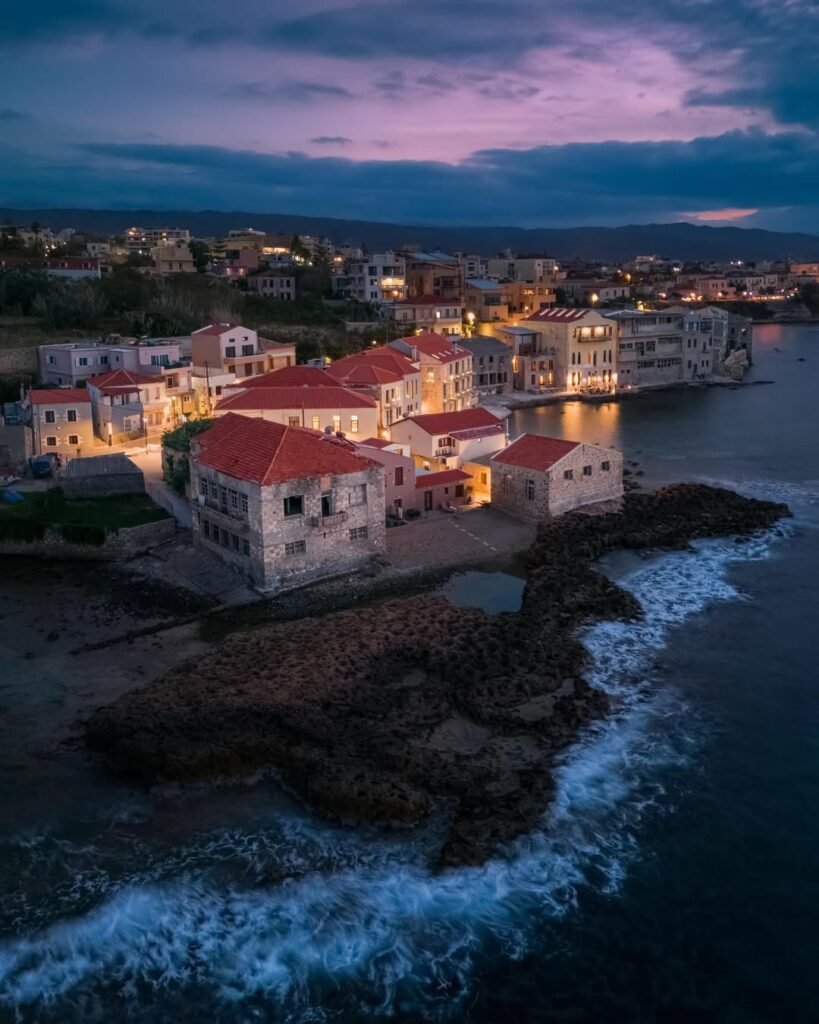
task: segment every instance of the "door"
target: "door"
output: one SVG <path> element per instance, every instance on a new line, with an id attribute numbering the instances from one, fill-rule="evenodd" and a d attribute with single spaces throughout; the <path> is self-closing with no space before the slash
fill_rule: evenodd
<path id="1" fill-rule="evenodd" d="M 430 490 L 424 492 L 424 510 L 428 511 L 432 510 L 433 506 L 433 492 Z"/>

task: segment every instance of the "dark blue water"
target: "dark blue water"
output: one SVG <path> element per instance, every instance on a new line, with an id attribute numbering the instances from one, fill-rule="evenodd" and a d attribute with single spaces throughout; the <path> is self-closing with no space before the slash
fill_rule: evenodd
<path id="1" fill-rule="evenodd" d="M 819 1018 L 815 964 L 819 961 L 819 486 L 819 330 L 803 327 L 758 329 L 756 375 L 777 382 L 771 386 L 645 396 L 618 404 L 554 407 L 517 414 L 515 427 L 617 445 L 642 464 L 648 481 L 690 478 L 720 481 L 792 503 L 796 519 L 784 529 L 741 545 L 727 539 L 656 558 L 615 557 L 608 568 L 647 609 L 644 623 L 597 625 L 584 636 L 593 658 L 593 680 L 618 698 L 618 714 L 588 731 L 563 760 L 555 802 L 539 830 L 481 868 L 431 874 L 426 865 L 438 838 L 433 825 L 415 835 L 392 838 L 333 829 L 313 819 L 268 785 L 159 800 L 130 790 L 79 760 L 71 762 L 70 789 L 60 796 L 47 764 L 38 775 L 21 770 L 21 793 L 0 825 L 0 1018 L 43 1021 L 299 1021 L 426 1020 L 608 1022 L 801 1022 Z"/>

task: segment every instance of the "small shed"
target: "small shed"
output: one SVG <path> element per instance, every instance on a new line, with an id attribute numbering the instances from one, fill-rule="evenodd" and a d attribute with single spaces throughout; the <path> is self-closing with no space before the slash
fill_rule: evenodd
<path id="1" fill-rule="evenodd" d="M 145 488 L 143 471 L 124 453 L 110 453 L 97 456 L 75 458 L 69 461 L 61 473 L 61 483 L 66 497 L 72 498 L 144 493 Z"/>

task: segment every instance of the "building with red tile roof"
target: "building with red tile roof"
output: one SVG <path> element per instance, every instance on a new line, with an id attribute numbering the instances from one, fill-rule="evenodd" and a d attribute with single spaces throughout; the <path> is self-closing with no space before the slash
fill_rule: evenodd
<path id="1" fill-rule="evenodd" d="M 63 388 L 31 389 L 25 398 L 32 405 L 73 405 L 86 403 L 90 405 L 90 399 L 87 389 L 69 387 Z"/>
<path id="2" fill-rule="evenodd" d="M 471 474 L 460 469 L 449 469 L 440 471 L 417 473 L 415 480 L 417 498 L 416 505 L 419 511 L 426 513 L 441 509 L 450 509 L 466 503 L 470 499 L 467 489 L 468 483 L 471 479 Z"/>
<path id="3" fill-rule="evenodd" d="M 607 510 L 617 508 L 623 496 L 623 458 L 621 452 L 592 444 L 524 433 L 505 449 L 491 457 L 491 499 L 493 506 L 521 518 L 542 521 L 575 509 L 591 506 L 601 506 Z"/>
<path id="4" fill-rule="evenodd" d="M 244 389 L 265 387 L 339 387 L 339 381 L 330 376 L 327 370 L 321 368 L 302 365 L 294 365 L 276 369 L 241 381 L 234 387 Z"/>
<path id="5" fill-rule="evenodd" d="M 419 465 L 429 468 L 434 464 L 452 468 L 461 468 L 464 462 L 500 451 L 507 445 L 506 421 L 482 406 L 456 412 L 414 416 L 393 425 L 390 439 L 408 447 Z"/>
<path id="6" fill-rule="evenodd" d="M 385 481 L 383 466 L 359 453 L 349 442 L 315 431 L 228 413 L 193 441 L 191 455 L 191 486 L 195 542 L 219 555 L 250 578 L 260 589 L 273 590 L 363 568 L 384 547 Z"/>
<path id="7" fill-rule="evenodd" d="M 390 346 L 420 365 L 421 377 L 421 413 L 449 412 L 471 407 L 475 404 L 472 374 L 472 353 L 452 339 L 430 331 L 392 341 Z"/>
<path id="8" fill-rule="evenodd" d="M 421 405 L 421 373 L 419 364 L 391 346 L 381 346 L 361 351 L 336 361 L 329 366 L 326 372 L 343 386 L 358 390 L 376 399 L 379 406 L 379 433 L 387 433 L 392 423 L 420 411 Z"/>
<path id="9" fill-rule="evenodd" d="M 192 363 L 198 376 L 227 374 L 238 380 L 260 375 L 268 371 L 296 364 L 295 344 L 272 342 L 259 338 L 256 331 L 231 321 L 206 325 L 191 334 L 191 347 Z"/>
<path id="10" fill-rule="evenodd" d="M 497 332 L 505 340 L 509 337 L 517 357 L 514 361 L 514 382 L 516 390 L 533 391 L 545 390 L 583 392 L 615 391 L 618 380 L 617 368 L 619 329 L 617 322 L 590 308 L 541 308 L 523 318 L 517 328 L 503 328 Z M 522 332 L 517 337 L 511 332 Z"/>
<path id="11" fill-rule="evenodd" d="M 87 378 L 87 390 L 91 400 L 95 433 L 102 439 L 115 444 L 152 436 L 158 438 L 163 431 L 175 425 L 175 406 L 168 392 L 167 382 L 165 376 L 140 374 L 127 370 L 119 369 Z"/>
<path id="12" fill-rule="evenodd" d="M 93 421 L 91 397 L 87 389 L 66 387 L 30 390 L 25 397 L 28 404 L 34 454 L 55 453 L 68 458 L 91 453 L 94 444 Z"/>

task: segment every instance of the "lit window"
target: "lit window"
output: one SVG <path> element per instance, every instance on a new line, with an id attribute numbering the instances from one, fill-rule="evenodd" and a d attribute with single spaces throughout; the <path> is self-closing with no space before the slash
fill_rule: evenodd
<path id="1" fill-rule="evenodd" d="M 336 432 L 340 432 L 341 428 L 341 419 L 340 415 L 335 415 L 332 417 L 333 431 Z"/>
<path id="2" fill-rule="evenodd" d="M 352 433 L 359 433 L 359 417 L 354 415 L 351 418 L 351 429 L 350 427 Z"/>
<path id="3" fill-rule="evenodd" d="M 312 417 L 312 429 L 317 431 L 321 429 L 320 426 L 320 418 L 317 414 Z"/>

